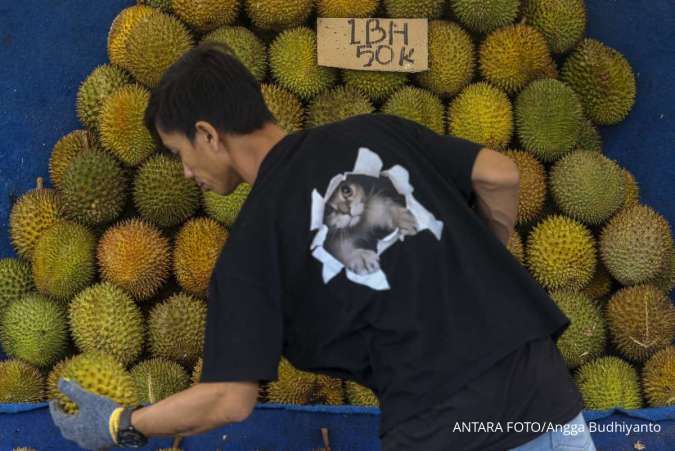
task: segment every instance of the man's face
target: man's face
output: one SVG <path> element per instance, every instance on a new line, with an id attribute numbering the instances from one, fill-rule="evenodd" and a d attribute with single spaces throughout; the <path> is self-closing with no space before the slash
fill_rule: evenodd
<path id="1" fill-rule="evenodd" d="M 200 188 L 220 194 L 230 194 L 242 180 L 233 169 L 229 153 L 215 131 L 211 130 L 198 129 L 193 144 L 185 134 L 178 132 L 164 133 L 158 126 L 158 132 L 165 147 L 174 154 L 180 157 L 186 178 L 194 179 Z"/>

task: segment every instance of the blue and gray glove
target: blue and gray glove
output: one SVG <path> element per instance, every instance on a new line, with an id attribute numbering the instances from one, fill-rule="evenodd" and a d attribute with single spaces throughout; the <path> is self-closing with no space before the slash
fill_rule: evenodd
<path id="1" fill-rule="evenodd" d="M 98 395 L 83 389 L 75 382 L 61 378 L 58 383 L 59 390 L 77 404 L 79 409 L 78 413 L 71 415 L 63 411 L 58 404 L 58 400 L 50 400 L 49 405 L 50 413 L 54 422 L 66 439 L 76 442 L 82 448 L 93 450 L 106 449 L 116 445 L 113 435 L 117 433 L 111 425 L 111 417 L 113 413 L 123 406 L 107 397 Z"/>

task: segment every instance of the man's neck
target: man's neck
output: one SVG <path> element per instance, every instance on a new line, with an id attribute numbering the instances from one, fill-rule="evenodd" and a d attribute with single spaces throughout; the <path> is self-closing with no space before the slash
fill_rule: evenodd
<path id="1" fill-rule="evenodd" d="M 229 136 L 228 141 L 231 146 L 237 149 L 234 157 L 237 168 L 240 175 L 247 183 L 252 184 L 255 182 L 262 162 L 275 145 L 279 143 L 288 133 L 275 123 L 268 122 L 260 129 L 249 134 L 237 136 Z"/>

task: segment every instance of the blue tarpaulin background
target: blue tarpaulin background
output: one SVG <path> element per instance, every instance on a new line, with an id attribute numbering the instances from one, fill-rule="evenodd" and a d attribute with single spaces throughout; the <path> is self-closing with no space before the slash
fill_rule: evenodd
<path id="1" fill-rule="evenodd" d="M 35 186 L 36 176 L 48 177 L 48 160 L 52 147 L 61 136 L 80 127 L 75 114 L 75 97 L 79 85 L 95 67 L 107 61 L 106 38 L 108 27 L 119 10 L 136 2 L 132 0 L 89 1 L 85 0 L 18 1 L 0 0 L 0 257 L 14 256 L 8 237 L 8 214 L 13 199 Z M 675 225 L 675 28 L 675 2 L 671 0 L 587 0 L 589 11 L 588 36 L 599 39 L 625 54 L 637 74 L 638 86 L 637 103 L 627 120 L 618 125 L 602 129 L 606 154 L 630 170 L 640 184 L 642 201 L 654 208 Z M 301 407 L 260 405 L 248 421 L 184 441 L 184 449 L 271 450 L 308 450 L 322 446 L 319 427 L 329 427 L 333 450 L 378 450 L 377 431 L 379 411 L 375 409 L 344 407 Z M 586 420 L 606 424 L 645 424 L 650 420 L 659 422 L 661 432 L 633 434 L 613 433 L 594 433 L 597 449 L 632 450 L 638 440 L 649 450 L 675 450 L 675 408 L 608 412 L 585 411 Z M 33 446 L 41 450 L 77 449 L 61 439 L 51 423 L 44 405 L 25 411 L 25 406 L 0 405 L 0 451 L 17 446 Z M 169 445 L 170 440 L 154 441 L 149 449 Z"/>

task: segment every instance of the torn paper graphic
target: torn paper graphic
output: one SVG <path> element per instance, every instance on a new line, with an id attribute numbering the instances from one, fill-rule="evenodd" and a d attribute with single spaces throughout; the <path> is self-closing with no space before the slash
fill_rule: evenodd
<path id="1" fill-rule="evenodd" d="M 318 230 L 311 245 L 312 255 L 323 264 L 322 278 L 326 284 L 344 268 L 349 280 L 377 290 L 385 290 L 390 288 L 386 275 L 380 268 L 379 257 L 383 252 L 398 241 L 428 229 L 439 241 L 444 223 L 439 221 L 414 198 L 408 170 L 398 165 L 382 172 L 383 163 L 379 156 L 368 148 L 360 148 L 353 171 L 336 175 L 330 182 L 323 197 L 316 189 L 312 193 L 312 213 L 310 230 Z"/>

